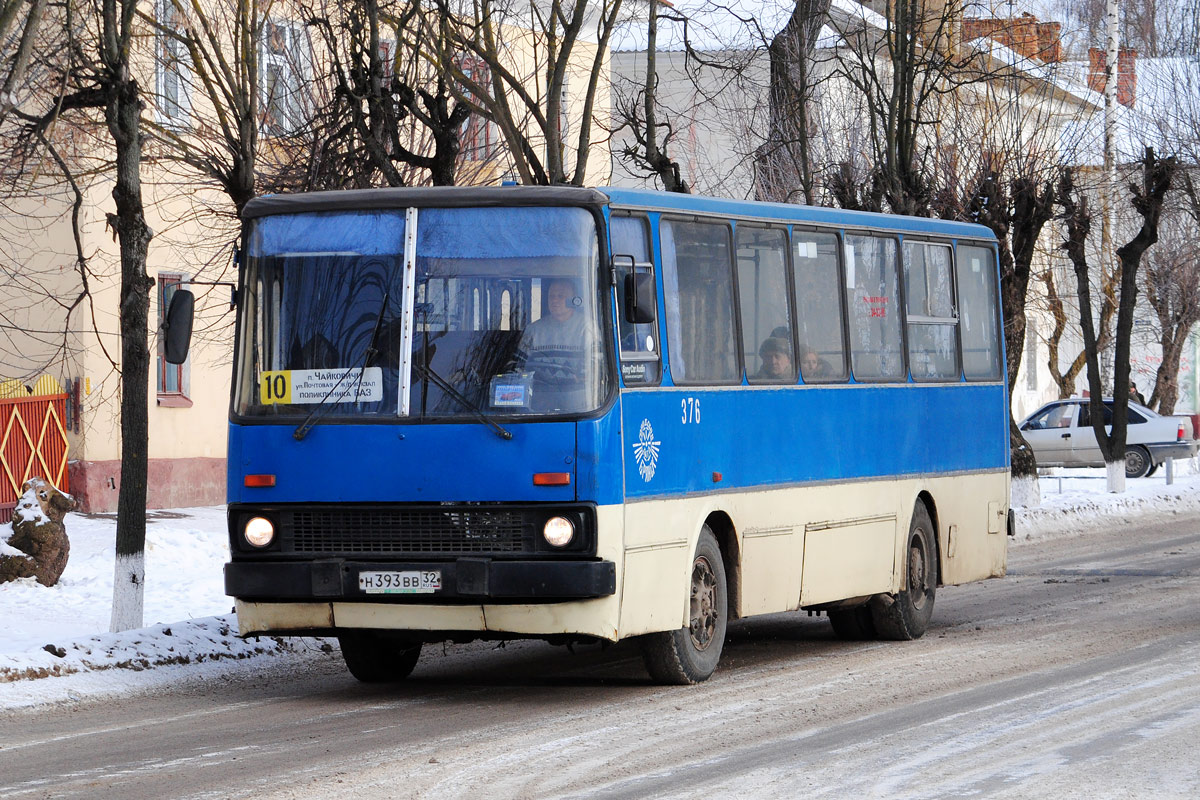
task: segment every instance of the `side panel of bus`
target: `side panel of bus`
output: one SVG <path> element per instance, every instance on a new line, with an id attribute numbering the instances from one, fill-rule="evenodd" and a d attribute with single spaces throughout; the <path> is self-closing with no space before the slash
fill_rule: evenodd
<path id="1" fill-rule="evenodd" d="M 1006 554 L 1005 519 L 1008 504 L 1007 393 L 1002 381 L 913 383 L 907 379 L 875 384 L 671 386 L 670 347 L 680 336 L 666 315 L 679 312 L 678 302 L 668 311 L 659 238 L 662 220 L 653 213 L 640 215 L 653 235 L 654 268 L 658 278 L 658 335 L 662 343 L 664 386 L 627 385 L 622 394 L 622 453 L 624 461 L 624 555 L 620 633 L 625 636 L 687 625 L 690 567 L 702 526 L 710 524 L 725 553 L 734 616 L 769 613 L 899 591 L 904 588 L 909 528 L 918 502 L 928 506 L 937 538 L 940 583 L 955 584 L 1004 574 Z M 754 336 L 771 329 L 756 322 Z"/>

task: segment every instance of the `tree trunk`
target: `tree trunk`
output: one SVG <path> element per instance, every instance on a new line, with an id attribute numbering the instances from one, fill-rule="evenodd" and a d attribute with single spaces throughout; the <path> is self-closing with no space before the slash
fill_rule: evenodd
<path id="1" fill-rule="evenodd" d="M 111 17 L 106 13 L 105 65 L 108 70 L 109 99 L 104 113 L 116 150 L 116 183 L 112 192 L 117 212 L 108 216 L 109 225 L 116 231 L 121 261 L 120 326 L 122 345 L 121 380 L 121 481 L 118 502 L 112 631 L 141 627 L 144 586 L 144 555 L 146 515 L 148 436 L 148 388 L 150 357 L 148 345 L 149 292 L 153 285 L 145 270 L 151 233 L 145 221 L 140 182 L 141 137 L 140 132 L 141 97 L 137 82 L 129 77 L 127 36 L 121 37 L 115 29 L 115 8 Z M 121 9 L 126 20 L 133 15 L 125 8 Z M 117 44 L 123 38 L 125 47 Z"/>
<path id="2" fill-rule="evenodd" d="M 1175 337 L 1172 341 L 1164 335 L 1162 362 L 1157 371 L 1155 388 L 1149 402 L 1158 413 L 1164 415 L 1171 415 L 1178 400 L 1179 387 L 1178 377 L 1182 355 L 1188 340 L 1186 334 L 1181 337 Z"/>
<path id="3" fill-rule="evenodd" d="M 1011 184 L 1011 200 L 1002 189 L 999 175 L 991 171 L 983 176 L 973 189 L 967 208 L 969 218 L 990 228 L 998 237 L 1003 325 L 1007 358 L 1008 398 L 1013 504 L 1029 506 L 1041 503 L 1037 483 L 1037 464 L 1032 450 L 1024 439 L 1012 415 L 1012 397 L 1022 359 L 1026 330 L 1026 303 L 1036 241 L 1046 223 L 1052 218 L 1054 207 L 1054 191 L 1051 185 L 1040 186 L 1028 178 L 1017 178 Z"/>
<path id="4" fill-rule="evenodd" d="M 812 84 L 810 66 L 820 28 L 827 18 L 831 0 L 796 0 L 789 22 L 772 40 L 768 49 L 770 64 L 769 114 L 770 124 L 766 143 L 760 150 L 758 156 L 760 171 L 760 199 L 781 202 L 815 203 L 815 191 L 809 141 L 810 122 L 809 113 Z"/>
<path id="5" fill-rule="evenodd" d="M 658 77 L 656 56 L 657 50 L 657 30 L 658 14 L 657 3 L 651 2 L 649 10 L 647 33 L 647 55 L 646 76 L 644 90 L 644 119 L 645 123 L 644 138 L 645 158 L 647 165 L 662 182 L 665 191 L 680 193 L 690 193 L 690 188 L 682 176 L 678 162 L 671 159 L 666 151 L 666 138 L 660 147 L 658 139 L 657 100 Z"/>

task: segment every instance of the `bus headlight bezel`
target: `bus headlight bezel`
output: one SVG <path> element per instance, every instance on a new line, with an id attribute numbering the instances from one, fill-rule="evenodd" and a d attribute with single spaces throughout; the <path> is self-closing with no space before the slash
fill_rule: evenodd
<path id="1" fill-rule="evenodd" d="M 575 538 L 576 532 L 576 524 L 569 516 L 557 515 L 548 519 L 543 525 L 542 536 L 545 542 L 555 549 L 561 549 L 569 546 Z"/>
<path id="2" fill-rule="evenodd" d="M 260 550 L 269 547 L 275 540 L 276 532 L 274 523 L 265 516 L 257 515 L 247 520 L 243 526 L 242 533 L 242 540 L 253 549 Z"/>

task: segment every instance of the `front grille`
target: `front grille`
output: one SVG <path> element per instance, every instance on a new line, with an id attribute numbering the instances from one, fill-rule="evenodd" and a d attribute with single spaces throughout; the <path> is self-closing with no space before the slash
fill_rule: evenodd
<path id="1" fill-rule="evenodd" d="M 284 527 L 284 549 L 297 554 L 324 554 L 412 556 L 520 553 L 531 546 L 534 519 L 529 512 L 521 510 L 491 509 L 319 509 L 293 511 Z"/>

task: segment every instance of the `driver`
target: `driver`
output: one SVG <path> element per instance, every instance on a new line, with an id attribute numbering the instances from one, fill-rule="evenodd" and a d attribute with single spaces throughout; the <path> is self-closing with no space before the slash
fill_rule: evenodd
<path id="1" fill-rule="evenodd" d="M 580 381 L 585 371 L 585 357 L 595 352 L 598 341 L 597 330 L 582 308 L 583 300 L 578 294 L 573 279 L 556 276 L 545 283 L 548 313 L 526 327 L 522 335 L 521 348 L 525 355 L 526 363 L 536 362 L 540 369 L 555 365 L 559 366 L 560 380 Z"/>

